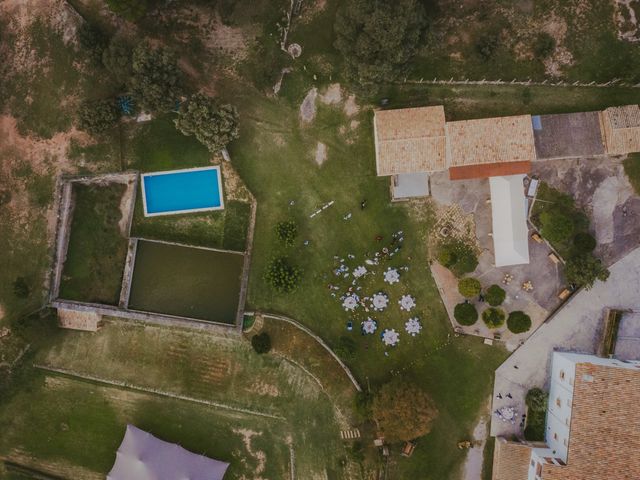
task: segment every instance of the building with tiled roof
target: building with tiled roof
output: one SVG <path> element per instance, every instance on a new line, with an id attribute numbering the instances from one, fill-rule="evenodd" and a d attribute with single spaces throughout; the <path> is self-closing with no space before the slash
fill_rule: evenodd
<path id="1" fill-rule="evenodd" d="M 627 106 L 612 107 L 608 108 L 601 112 L 600 116 L 606 152 L 611 155 L 621 155 L 636 152 L 640 152 L 640 108 L 636 105 L 625 105 Z"/>
<path id="2" fill-rule="evenodd" d="M 532 122 L 530 114 L 517 116 L 489 118 L 450 122 L 446 124 L 447 143 L 450 179 L 484 178 L 507 175 L 524 174 L 530 172 L 530 162 L 535 160 L 536 156 Z"/>
<path id="3" fill-rule="evenodd" d="M 620 480 L 640 479 L 640 366 L 640 362 L 626 361 L 580 354 L 554 352 L 553 357 L 545 433 L 545 447 L 524 446 L 519 451 L 513 447 L 503 448 L 504 439 L 497 439 L 494 462 L 493 480 L 593 480 L 613 479 Z M 503 465 L 521 466 L 525 448 L 530 448 L 530 457 L 526 474 L 520 470 L 505 477 Z"/>
<path id="4" fill-rule="evenodd" d="M 445 116 L 443 106 L 425 107 L 375 111 L 374 116 L 374 128 L 377 174 L 383 176 L 412 173 L 440 171 L 446 168 Z"/>
<path id="5" fill-rule="evenodd" d="M 527 478 L 531 458 L 532 446 L 523 443 L 508 441 L 503 438 L 497 438 L 495 443 L 493 465 L 493 480 L 506 480 L 523 479 Z"/>

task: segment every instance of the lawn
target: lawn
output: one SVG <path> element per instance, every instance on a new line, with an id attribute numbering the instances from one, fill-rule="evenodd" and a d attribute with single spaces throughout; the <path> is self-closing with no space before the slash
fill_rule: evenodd
<path id="1" fill-rule="evenodd" d="M 203 333 L 135 325 L 110 319 L 98 335 L 66 331 L 63 338 L 39 354 L 34 362 L 108 380 L 122 381 L 137 387 L 152 388 L 226 405 L 284 417 L 284 421 L 232 413 L 220 408 L 197 406 L 185 401 L 179 402 L 153 397 L 138 401 L 139 393 L 93 386 L 93 390 L 107 392 L 109 410 L 104 408 L 107 421 L 119 434 L 106 435 L 93 459 L 83 458 L 79 445 L 68 445 L 69 455 L 58 457 L 96 471 L 103 471 L 113 460 L 112 436 L 119 440 L 126 421 L 131 422 L 194 450 L 233 462 L 233 478 L 239 478 L 246 470 L 240 459 L 247 455 L 250 466 L 253 458 L 235 444 L 241 428 L 264 433 L 264 445 L 258 437 L 256 446 L 267 452 L 267 466 L 285 468 L 279 457 L 286 436 L 291 435 L 296 455 L 296 469 L 300 478 L 310 478 L 327 468 L 340 471 L 337 460 L 346 454 L 339 438 L 333 410 L 333 398 L 327 396 L 309 374 L 291 362 L 275 355 L 258 356 L 247 343 L 238 339 L 217 337 Z M 30 394 L 41 398 L 42 389 L 32 387 L 31 391 L 14 398 L 0 421 L 8 422 L 9 439 L 2 445 L 4 451 L 11 446 L 28 443 L 28 451 L 41 452 L 48 447 L 29 442 L 30 433 L 19 419 L 10 420 L 20 402 L 34 403 L 34 411 L 42 407 L 38 400 L 28 400 Z M 333 369 L 339 368 L 335 362 L 315 372 L 323 383 L 334 385 Z M 49 429 L 56 429 L 58 412 L 53 404 L 41 414 L 54 417 Z M 94 430 L 91 423 L 85 424 L 86 436 L 102 434 L 99 416 Z M 78 392 L 60 393 L 60 405 L 72 400 Z M 265 478 L 286 478 L 280 472 L 268 469 Z M 343 395 L 340 408 L 348 414 L 351 402 Z M 292 360 L 303 361 L 304 349 L 293 353 Z M 203 431 L 220 432 L 202 438 Z M 336 388 L 346 378 L 335 379 Z M 298 345 L 305 348 L 305 341 L 299 340 Z M 230 443 L 223 443 L 220 438 L 228 438 Z M 63 415 L 73 416 L 73 410 Z"/>
<path id="2" fill-rule="evenodd" d="M 61 279 L 59 296 L 64 299 L 116 305 L 119 299 L 123 272 L 128 242 L 124 233 L 120 231 L 119 223 L 122 217 L 120 203 L 127 186 L 113 182 L 107 186 L 78 184 L 73 185 L 74 204 L 73 217 L 71 223 L 68 250 Z"/>
<path id="3" fill-rule="evenodd" d="M 633 154 L 628 156 L 624 161 L 624 170 L 628 178 L 636 193 L 636 195 L 640 195 L 640 156 L 637 154 Z"/>

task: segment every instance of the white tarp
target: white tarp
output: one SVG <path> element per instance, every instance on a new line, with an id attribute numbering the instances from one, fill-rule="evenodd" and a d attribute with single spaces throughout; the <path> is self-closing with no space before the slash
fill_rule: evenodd
<path id="1" fill-rule="evenodd" d="M 499 177 L 490 177 L 493 236 L 495 263 L 497 267 L 529 263 L 528 230 L 526 219 L 526 201 L 523 183 L 524 175 L 512 175 Z"/>
<path id="2" fill-rule="evenodd" d="M 128 425 L 122 444 L 118 450 L 114 466 L 108 475 L 106 480 L 222 480 L 229 464 L 208 458 L 188 451 L 176 444 L 165 442 L 134 426 Z"/>

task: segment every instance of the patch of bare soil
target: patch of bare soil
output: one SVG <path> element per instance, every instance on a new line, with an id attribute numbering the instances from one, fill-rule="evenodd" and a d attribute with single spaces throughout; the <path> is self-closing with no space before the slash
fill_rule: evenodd
<path id="1" fill-rule="evenodd" d="M 322 165 L 327 159 L 327 148 L 325 144 L 321 142 L 318 142 L 316 147 L 315 156 L 315 161 L 318 166 L 322 166 Z"/>
<path id="2" fill-rule="evenodd" d="M 300 119 L 303 124 L 307 124 L 312 122 L 315 118 L 316 114 L 316 101 L 318 94 L 318 90 L 314 87 L 308 92 L 300 106 Z"/>
<path id="3" fill-rule="evenodd" d="M 356 102 L 356 97 L 352 94 L 347 97 L 347 98 L 344 105 L 344 111 L 346 115 L 350 117 L 355 115 L 360 112 L 360 108 Z"/>
<path id="4" fill-rule="evenodd" d="M 266 455 L 264 451 L 260 450 L 253 450 L 252 443 L 252 437 L 261 435 L 261 432 L 257 432 L 249 429 L 234 429 L 233 432 L 240 435 L 247 452 L 250 455 L 256 459 L 258 463 L 254 471 L 254 476 L 252 476 L 252 480 L 266 480 L 260 475 L 264 472 L 266 463 Z"/>
<path id="5" fill-rule="evenodd" d="M 230 162 L 222 162 L 221 166 L 222 170 L 224 184 L 225 194 L 229 199 L 232 199 L 244 201 L 251 201 L 251 194 L 237 172 L 233 167 Z"/>
<path id="6" fill-rule="evenodd" d="M 567 24 L 565 20 L 555 14 L 551 14 L 546 22 L 542 26 L 542 30 L 554 38 L 556 44 L 556 48 L 551 56 L 544 60 L 545 69 L 545 73 L 550 76 L 559 77 L 561 76 L 565 67 L 573 64 L 573 56 L 569 50 L 564 46 L 564 42 L 567 32 Z"/>
<path id="7" fill-rule="evenodd" d="M 342 100 L 342 91 L 341 87 L 339 83 L 334 83 L 329 86 L 324 93 L 319 95 L 319 98 L 321 102 L 328 105 L 332 105 L 339 104 Z"/>
<path id="8" fill-rule="evenodd" d="M 273 397 L 280 397 L 280 392 L 277 386 L 263 381 L 257 381 L 252 384 L 248 390 L 249 392 L 257 394 L 257 395 Z"/>
<path id="9" fill-rule="evenodd" d="M 298 22 L 304 24 L 309 22 L 315 18 L 319 14 L 323 12 L 326 8 L 327 0 L 311 0 L 303 3 L 302 10 L 296 20 Z"/>

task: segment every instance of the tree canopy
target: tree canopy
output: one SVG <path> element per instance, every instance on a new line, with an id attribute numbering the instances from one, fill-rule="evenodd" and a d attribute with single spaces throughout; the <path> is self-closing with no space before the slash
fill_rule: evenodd
<path id="1" fill-rule="evenodd" d="M 398 441 L 408 441 L 427 434 L 431 429 L 432 424 L 438 413 L 435 405 L 428 394 L 414 384 L 409 382 L 405 379 L 397 378 L 383 386 L 374 398 L 372 406 L 373 415 L 383 432 L 386 440 L 391 442 Z"/>
<path id="2" fill-rule="evenodd" d="M 527 331 L 531 328 L 532 322 L 530 317 L 522 311 L 514 311 L 509 314 L 507 321 L 507 326 L 510 331 L 515 334 L 522 333 Z"/>
<path id="3" fill-rule="evenodd" d="M 130 80 L 133 72 L 132 63 L 132 49 L 127 41 L 119 37 L 114 37 L 109 43 L 102 53 L 102 64 L 117 83 L 122 85 L 127 84 Z"/>
<path id="4" fill-rule="evenodd" d="M 474 305 L 469 303 L 460 303 L 455 306 L 454 311 L 454 317 L 458 323 L 465 326 L 469 326 L 475 324 L 478 318 L 478 313 Z"/>
<path id="5" fill-rule="evenodd" d="M 468 277 L 461 279 L 458 283 L 458 289 L 460 294 L 466 298 L 471 298 L 479 295 L 481 290 L 481 284 L 477 279 Z"/>
<path id="6" fill-rule="evenodd" d="M 553 242 L 561 242 L 571 237 L 574 231 L 574 223 L 572 218 L 557 209 L 541 212 L 540 219 L 542 227 L 541 232 L 544 237 Z"/>
<path id="7" fill-rule="evenodd" d="M 494 284 L 489 287 L 485 293 L 485 299 L 490 306 L 497 306 L 501 305 L 504 301 L 506 296 L 506 291 L 496 284 Z"/>
<path id="8" fill-rule="evenodd" d="M 114 127 L 117 123 L 119 119 L 119 113 L 114 99 L 105 99 L 94 102 L 86 102 L 81 105 L 78 114 L 78 125 L 80 129 L 92 134 L 100 134 Z"/>
<path id="9" fill-rule="evenodd" d="M 237 110 L 230 104 L 219 105 L 216 100 L 203 94 L 196 94 L 180 109 L 178 117 L 175 121 L 176 128 L 186 135 L 193 135 L 212 152 L 218 152 L 239 135 Z"/>
<path id="10" fill-rule="evenodd" d="M 502 309 L 492 307 L 483 311 L 482 318 L 487 327 L 492 328 L 499 328 L 504 324 L 506 315 Z"/>
<path id="11" fill-rule="evenodd" d="M 419 0 L 398 0 L 391 2 L 383 0 L 348 0 L 337 13 L 335 25 L 336 38 L 335 45 L 344 57 L 346 64 L 346 74 L 354 81 L 363 85 L 394 81 L 404 72 L 409 61 L 415 54 L 423 38 L 427 23 L 425 11 Z"/>
<path id="12" fill-rule="evenodd" d="M 280 292 L 287 293 L 291 292 L 296 289 L 301 276 L 301 271 L 296 267 L 290 264 L 286 257 L 279 257 L 273 259 L 269 264 L 265 273 L 265 280 L 275 289 Z"/>
<path id="13" fill-rule="evenodd" d="M 265 332 L 252 336 L 251 340 L 252 348 L 259 354 L 263 354 L 268 353 L 271 349 L 271 340 L 269 334 Z"/>
<path id="14" fill-rule="evenodd" d="M 591 254 L 583 254 L 572 257 L 566 262 L 564 274 L 568 282 L 587 289 L 591 288 L 596 280 L 606 281 L 609 276 L 609 270 L 605 268 L 600 259 L 597 258 Z"/>
<path id="15" fill-rule="evenodd" d="M 133 51 L 132 64 L 133 75 L 131 79 L 132 91 L 144 109 L 156 112 L 166 112 L 174 109 L 179 98 L 182 93 L 182 73 L 177 64 L 177 59 L 171 51 L 165 48 L 152 48 L 144 43 L 137 46 Z"/>

